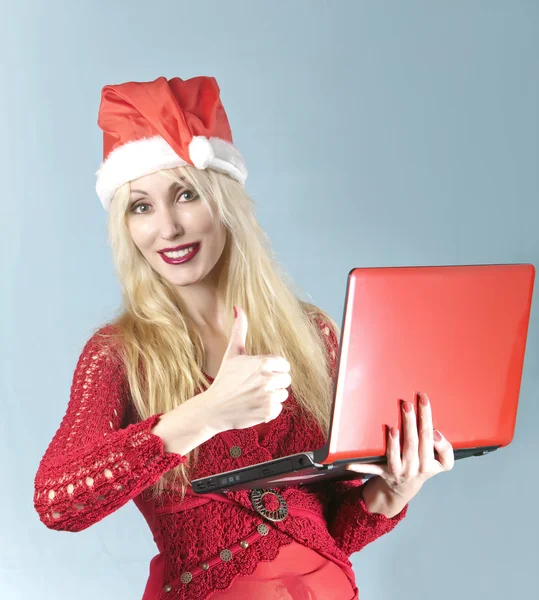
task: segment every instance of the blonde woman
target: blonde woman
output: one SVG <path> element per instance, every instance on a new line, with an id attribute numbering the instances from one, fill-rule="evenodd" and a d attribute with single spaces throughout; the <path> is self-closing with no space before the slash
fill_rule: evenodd
<path id="1" fill-rule="evenodd" d="M 143 600 L 172 599 L 351 600 L 359 596 L 349 556 L 396 526 L 426 479 L 453 466 L 453 449 L 440 433 L 433 431 L 429 399 L 420 399 L 418 420 L 410 403 L 403 403 L 402 452 L 399 430 L 388 430 L 387 465 L 363 465 L 361 471 L 376 475 L 363 484 L 361 479 L 308 486 L 289 486 L 263 496 L 267 512 L 284 503 L 287 515 L 276 522 L 254 508 L 248 491 L 196 496 L 190 487 L 192 479 L 322 446 L 327 432 L 338 341 L 337 326 L 325 312 L 302 299 L 285 275 L 254 215 L 253 204 L 244 187 L 247 172 L 241 155 L 235 147 L 215 79 L 203 76 L 187 80 L 159 78 L 149 82 L 131 82 L 103 87 L 98 122 L 104 133 L 104 157 L 97 175 L 97 193 L 108 214 L 108 233 L 124 302 L 119 316 L 96 330 L 86 344 L 76 366 L 67 410 L 39 465 L 35 480 L 34 504 L 42 522 L 51 530 L 82 531 L 133 500 L 149 524 L 159 552 L 151 561 Z"/>

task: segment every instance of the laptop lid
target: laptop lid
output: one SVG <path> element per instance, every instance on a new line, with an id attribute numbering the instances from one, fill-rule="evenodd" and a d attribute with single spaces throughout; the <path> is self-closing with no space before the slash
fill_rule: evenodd
<path id="1" fill-rule="evenodd" d="M 327 444 L 314 453 L 314 461 L 322 465 L 353 458 L 383 459 L 386 452 L 386 426 L 401 426 L 400 401 L 413 401 L 417 415 L 416 392 L 426 392 L 431 402 L 434 424 L 452 444 L 454 449 L 489 448 L 508 445 L 513 439 L 523 366 L 535 273 L 535 267 L 530 264 L 357 268 L 349 272 L 339 352 L 332 419 Z"/>

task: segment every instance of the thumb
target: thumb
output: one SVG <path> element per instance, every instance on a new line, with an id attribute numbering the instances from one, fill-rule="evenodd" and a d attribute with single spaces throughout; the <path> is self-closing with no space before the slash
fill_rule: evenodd
<path id="1" fill-rule="evenodd" d="M 246 354 L 246 346 L 245 348 L 248 325 L 247 317 L 244 311 L 240 307 L 234 306 L 235 316 L 229 340 L 229 343 L 224 355 L 224 359 L 230 358 L 237 355 Z"/>
<path id="2" fill-rule="evenodd" d="M 370 475 L 383 475 L 385 472 L 384 466 L 376 463 L 353 463 L 345 466 L 346 470 L 353 471 L 361 474 Z"/>

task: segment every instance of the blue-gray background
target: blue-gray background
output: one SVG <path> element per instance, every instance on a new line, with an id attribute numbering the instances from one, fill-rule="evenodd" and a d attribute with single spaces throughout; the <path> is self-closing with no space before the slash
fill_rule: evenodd
<path id="1" fill-rule="evenodd" d="M 2 180 L 2 314 L 1 394 L 0 597 L 8 599 L 140 599 L 155 546 L 143 518 L 132 503 L 77 536 L 45 529 L 32 507 L 32 480 L 40 458 L 63 416 L 77 357 L 92 329 L 111 316 L 120 299 L 105 235 L 105 214 L 94 192 L 95 174 L 101 160 L 102 138 L 95 120 L 103 84 L 177 76 L 214 75 L 219 80 L 236 142 L 250 166 L 249 190 L 258 205 L 257 213 L 288 271 L 315 302 L 340 321 L 346 274 L 352 266 L 539 262 L 538 207 L 539 5 L 538 1 L 306 1 L 56 1 L 20 0 L 4 12 L 0 49 L 2 75 L 0 100 Z M 514 598 L 533 595 L 539 586 L 537 442 L 539 379 L 538 319 L 534 310 L 530 326 L 516 435 L 512 445 L 487 457 L 461 461 L 453 471 L 428 481 L 398 528 L 352 557 L 363 600 Z"/>

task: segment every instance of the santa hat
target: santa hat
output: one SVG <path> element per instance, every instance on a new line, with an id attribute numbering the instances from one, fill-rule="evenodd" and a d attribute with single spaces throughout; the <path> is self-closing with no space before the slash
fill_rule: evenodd
<path id="1" fill-rule="evenodd" d="M 185 81 L 177 77 L 169 80 L 164 77 L 148 82 L 129 82 L 116 85 L 107 85 L 102 90 L 98 119 L 98 125 L 103 131 L 103 161 L 97 173 L 96 190 L 105 210 L 109 209 L 113 194 L 122 184 L 159 170 L 188 165 L 192 165 L 200 169 L 210 168 L 226 173 L 244 184 L 247 177 L 247 171 L 242 157 L 233 144 L 231 132 L 226 114 L 220 99 L 220 88 L 213 77 L 196 77 Z"/>

